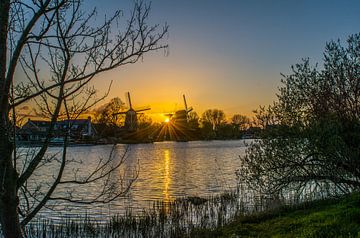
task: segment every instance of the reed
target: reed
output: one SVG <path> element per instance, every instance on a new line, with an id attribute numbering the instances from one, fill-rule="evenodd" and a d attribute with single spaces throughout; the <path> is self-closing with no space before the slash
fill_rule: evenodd
<path id="1" fill-rule="evenodd" d="M 135 214 L 130 210 L 127 210 L 125 214 L 119 214 L 113 216 L 105 222 L 93 219 L 88 216 L 75 219 L 66 218 L 61 222 L 54 222 L 48 219 L 42 219 L 38 218 L 31 222 L 26 228 L 25 232 L 27 237 L 60 238 L 70 237 L 77 238 L 87 237 L 92 238 L 140 237 L 140 238 L 153 237 L 191 237 L 195 230 L 204 229 L 208 229 L 212 230 L 223 226 L 231 221 L 236 217 L 273 209 L 283 205 L 296 205 L 301 201 L 287 197 L 286 200 L 271 196 L 252 193 L 237 191 L 229 192 L 219 195 L 204 198 L 196 197 L 185 197 L 168 202 L 162 201 L 155 201 L 148 209 L 144 209 L 141 213 Z"/>

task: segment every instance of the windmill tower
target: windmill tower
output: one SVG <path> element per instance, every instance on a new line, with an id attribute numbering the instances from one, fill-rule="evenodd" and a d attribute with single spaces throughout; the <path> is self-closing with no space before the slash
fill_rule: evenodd
<path id="1" fill-rule="evenodd" d="M 135 109 L 133 108 L 131 99 L 130 94 L 128 91 L 126 94 L 127 102 L 129 109 L 126 111 L 115 113 L 113 115 L 125 114 L 125 123 L 124 128 L 129 131 L 135 131 L 138 127 L 137 113 L 138 114 L 139 114 L 144 111 L 150 110 L 151 109 L 150 107 L 146 107 L 139 109 Z"/>

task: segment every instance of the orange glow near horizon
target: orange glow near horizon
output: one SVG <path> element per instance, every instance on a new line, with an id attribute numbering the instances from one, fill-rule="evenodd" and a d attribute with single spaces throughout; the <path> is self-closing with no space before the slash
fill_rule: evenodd
<path id="1" fill-rule="evenodd" d="M 253 116 L 252 111 L 258 108 L 259 105 L 268 105 L 275 99 L 275 95 L 278 84 L 268 81 L 262 82 L 260 79 L 269 77 L 263 73 L 249 67 L 242 69 L 225 59 L 221 64 L 214 66 L 212 62 L 205 62 L 195 57 L 192 61 L 175 62 L 172 55 L 166 57 L 159 55 L 153 55 L 145 57 L 143 62 L 128 66 L 101 74 L 94 82 L 94 87 L 103 93 L 112 80 L 112 86 L 110 92 L 104 103 L 109 102 L 112 98 L 119 97 L 125 102 L 124 93 L 128 91 L 131 93 L 131 98 L 134 108 L 146 106 L 150 106 L 152 110 L 145 113 L 155 117 L 154 121 L 163 122 L 165 118 L 154 114 L 161 113 L 169 113 L 184 109 L 184 104 L 182 94 L 186 95 L 187 103 L 189 107 L 193 107 L 195 112 L 200 116 L 206 109 L 219 109 L 224 111 L 227 117 L 231 118 L 233 114 L 240 114 L 248 116 Z M 224 82 L 225 78 L 231 80 L 231 82 Z M 253 74 L 258 74 L 255 80 Z"/>

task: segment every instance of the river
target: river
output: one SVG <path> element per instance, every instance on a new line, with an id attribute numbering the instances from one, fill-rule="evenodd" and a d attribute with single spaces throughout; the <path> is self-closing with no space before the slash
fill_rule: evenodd
<path id="1" fill-rule="evenodd" d="M 53 201 L 49 203 L 49 208 L 42 209 L 38 216 L 49 218 L 55 221 L 68 217 L 80 217 L 89 216 L 98 220 L 117 214 L 123 214 L 129 209 L 136 213 L 149 207 L 153 201 L 160 200 L 168 201 L 188 196 L 195 196 L 204 197 L 219 194 L 236 188 L 237 181 L 235 171 L 241 165 L 239 156 L 244 154 L 246 147 L 246 141 L 242 140 L 232 141 L 203 141 L 181 142 L 163 142 L 147 144 L 125 145 L 115 145 L 115 161 L 120 159 L 126 150 L 125 159 L 123 164 L 114 176 L 123 176 L 125 181 L 138 172 L 138 176 L 131 189 L 126 196 L 120 197 L 108 204 L 72 204 L 66 201 Z M 96 146 L 79 146 L 69 147 L 67 159 L 72 162 L 64 169 L 64 180 L 72 178 L 75 174 L 79 178 L 96 167 L 99 158 L 106 158 L 112 150 L 112 145 L 101 145 Z M 102 190 L 101 184 L 95 184 L 88 186 L 77 186 L 65 184 L 58 187 L 53 196 L 63 196 L 69 194 L 87 198 Z M 41 187 L 46 188 L 46 181 L 50 181 L 58 169 L 58 164 L 54 162 L 43 166 L 33 177 L 33 183 L 28 186 L 33 189 Z M 51 156 L 61 151 L 59 147 L 51 147 L 47 154 L 51 160 Z"/>

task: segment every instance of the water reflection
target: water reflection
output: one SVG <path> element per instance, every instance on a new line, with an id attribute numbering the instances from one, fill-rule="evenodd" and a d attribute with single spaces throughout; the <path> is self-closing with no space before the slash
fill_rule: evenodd
<path id="1" fill-rule="evenodd" d="M 62 211 L 57 212 L 44 209 L 41 214 L 62 220 L 63 214 L 86 215 L 102 217 L 118 213 L 125 213 L 126 207 L 130 207 L 135 212 L 140 212 L 151 205 L 153 201 L 160 200 L 167 202 L 177 198 L 188 196 L 209 196 L 221 193 L 229 189 L 235 189 L 237 181 L 235 171 L 240 165 L 239 155 L 243 154 L 246 147 L 243 141 L 195 141 L 181 143 L 167 142 L 148 144 L 131 145 L 124 165 L 120 168 L 125 180 L 127 176 L 132 177 L 133 168 L 139 168 L 139 175 L 128 195 L 124 198 L 120 198 L 110 204 L 86 205 L 81 206 L 70 204 L 65 201 L 56 206 L 60 208 L 65 207 L 72 208 L 72 211 Z M 92 146 L 88 147 L 72 147 L 68 149 L 69 159 L 82 159 L 85 163 L 77 164 L 67 170 L 64 176 L 72 175 L 79 169 L 78 177 L 82 175 L 81 171 L 88 172 L 96 166 L 99 157 L 107 156 L 111 150 L 112 146 Z M 71 187 L 66 189 L 74 189 L 82 195 L 86 196 L 101 188 L 101 184 L 94 184 L 94 187 Z M 50 174 L 56 173 L 58 167 L 44 169 L 40 174 L 48 178 L 52 178 Z M 119 160 L 128 145 L 117 145 L 116 150 Z M 48 153 L 56 153 L 60 148 L 50 148 Z M 57 189 L 56 193 L 62 194 L 63 190 Z M 40 177 L 39 181 L 44 182 Z"/>
<path id="2" fill-rule="evenodd" d="M 171 182 L 170 169 L 170 153 L 169 149 L 165 149 L 164 152 L 164 172 L 165 170 L 164 177 L 164 188 L 163 193 L 164 197 L 163 199 L 166 203 L 170 201 L 170 199 L 169 186 Z"/>

